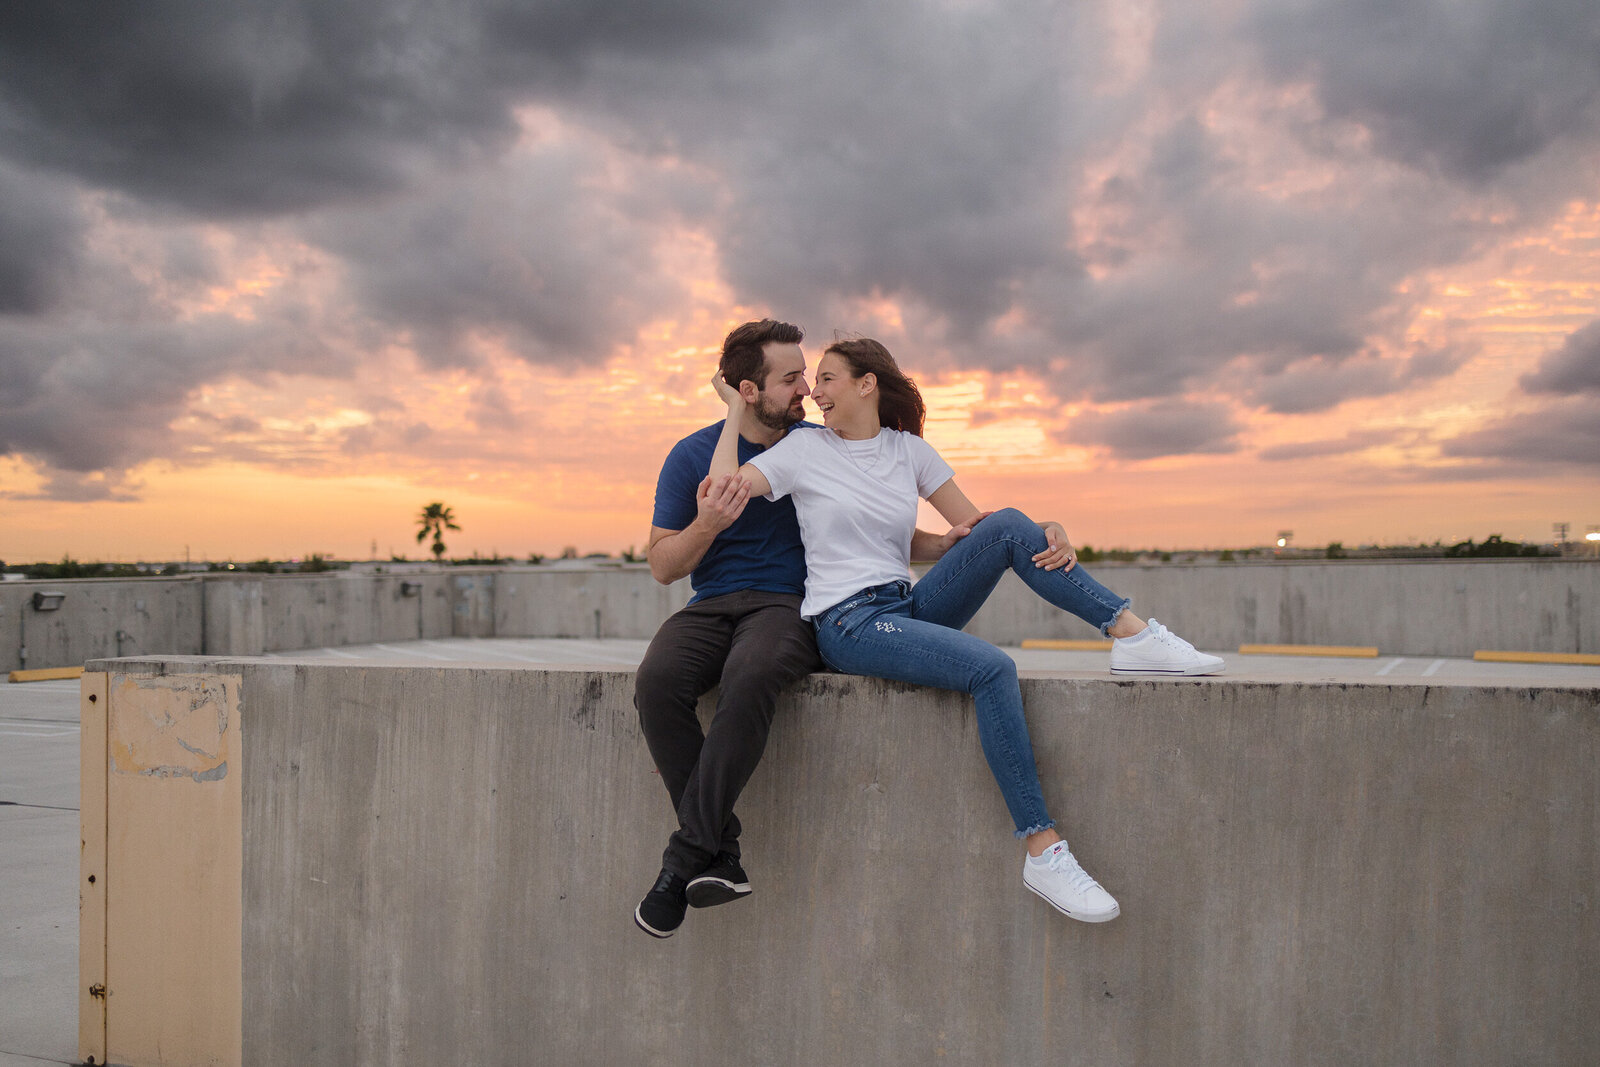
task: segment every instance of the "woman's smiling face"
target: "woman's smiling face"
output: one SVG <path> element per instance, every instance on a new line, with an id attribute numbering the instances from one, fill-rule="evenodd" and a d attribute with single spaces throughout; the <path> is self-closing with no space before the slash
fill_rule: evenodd
<path id="1" fill-rule="evenodd" d="M 849 364 L 835 352 L 829 351 L 823 355 L 817 367 L 816 383 L 812 389 L 812 397 L 822 414 L 825 426 L 835 427 L 841 423 L 849 423 L 866 408 L 872 409 L 874 421 L 876 417 L 876 399 L 862 394 L 861 379 L 853 376 Z"/>

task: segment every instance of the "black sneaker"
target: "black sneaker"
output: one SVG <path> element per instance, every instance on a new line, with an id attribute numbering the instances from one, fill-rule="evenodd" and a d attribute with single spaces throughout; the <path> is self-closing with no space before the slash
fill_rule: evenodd
<path id="1" fill-rule="evenodd" d="M 652 936 L 663 939 L 672 936 L 684 919 L 687 905 L 685 880 L 680 876 L 663 868 L 655 884 L 636 908 L 634 915 L 636 925 Z"/>
<path id="2" fill-rule="evenodd" d="M 688 882 L 687 889 L 688 904 L 696 908 L 705 908 L 721 904 L 747 896 L 752 892 L 747 876 L 736 857 L 727 852 L 721 852 L 704 872 Z"/>

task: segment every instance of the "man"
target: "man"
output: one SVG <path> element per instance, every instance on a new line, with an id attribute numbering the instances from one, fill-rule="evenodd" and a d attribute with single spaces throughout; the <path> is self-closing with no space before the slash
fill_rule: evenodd
<path id="1" fill-rule="evenodd" d="M 658 480 L 648 554 L 652 575 L 664 585 L 690 575 L 694 597 L 658 629 L 637 672 L 635 702 L 644 736 L 678 817 L 678 828 L 670 836 L 656 883 L 634 911 L 635 923 L 652 937 L 671 937 L 690 907 L 709 907 L 746 897 L 752 890 L 741 863 L 735 803 L 763 753 L 778 695 L 786 685 L 820 667 L 812 626 L 799 615 L 805 576 L 804 554 L 792 500 L 749 499 L 748 486 L 733 477 L 713 481 L 707 474 L 722 422 L 685 437 L 669 453 Z M 738 326 L 724 340 L 718 374 L 749 398 L 739 430 L 740 463 L 770 447 L 803 418 L 803 400 L 808 394 L 800 327 L 767 319 Z M 914 559 L 936 559 L 969 528 L 959 527 L 940 537 L 918 530 L 913 539 Z M 718 704 L 708 731 L 702 732 L 696 712 L 699 697 L 720 684 Z"/>

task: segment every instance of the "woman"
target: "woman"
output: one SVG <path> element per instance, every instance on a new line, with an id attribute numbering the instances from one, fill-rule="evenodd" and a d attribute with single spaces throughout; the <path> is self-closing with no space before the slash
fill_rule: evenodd
<path id="1" fill-rule="evenodd" d="M 1026 850 L 1023 883 L 1067 916 L 1087 922 L 1105 922 L 1119 915 L 1119 905 L 1075 860 L 1046 809 L 1029 740 L 1015 664 L 1007 654 L 962 630 L 1009 568 L 1045 600 L 1088 621 L 1115 640 L 1110 668 L 1116 673 L 1196 675 L 1222 669 L 1222 660 L 1201 654 L 1154 621 L 1147 623 L 1127 610 L 1129 600 L 1114 595 L 1076 566 L 1076 554 L 1059 523 L 1036 524 L 1014 509 L 981 514 L 956 484 L 952 470 L 921 436 L 925 408 L 919 392 L 880 343 L 862 339 L 836 342 L 823 353 L 812 395 L 823 416 L 824 428 L 795 428 L 780 442 L 740 468 L 737 461 L 737 427 L 746 405 L 754 401 L 754 383 L 713 382 L 730 411 L 709 472 L 714 477 L 737 472 L 755 494 L 774 499 L 793 494 L 805 549 L 808 574 L 801 613 L 815 623 L 820 655 L 835 670 L 968 692 L 974 695 L 982 747 Z M 970 529 L 914 587 L 910 584 L 909 556 L 919 497 L 926 498 L 953 527 Z"/>

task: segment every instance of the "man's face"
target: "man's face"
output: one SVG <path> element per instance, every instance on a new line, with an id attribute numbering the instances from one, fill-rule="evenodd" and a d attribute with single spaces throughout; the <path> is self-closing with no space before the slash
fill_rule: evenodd
<path id="1" fill-rule="evenodd" d="M 799 344 L 768 343 L 763 349 L 767 371 L 765 385 L 758 395 L 753 412 L 758 421 L 771 429 L 786 429 L 804 418 L 804 398 L 811 392 L 805 379 L 805 360 Z"/>

